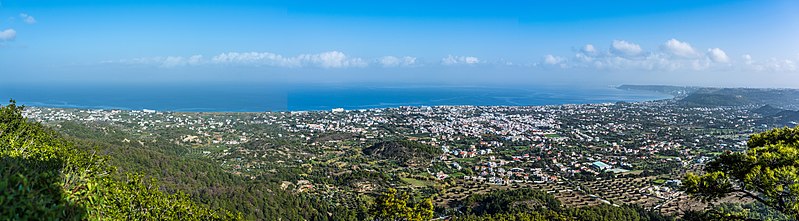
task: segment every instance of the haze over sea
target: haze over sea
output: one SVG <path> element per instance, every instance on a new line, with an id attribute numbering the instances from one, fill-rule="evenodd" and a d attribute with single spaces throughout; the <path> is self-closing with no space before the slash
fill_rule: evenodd
<path id="1" fill-rule="evenodd" d="M 136 110 L 149 109 L 163 111 L 194 112 L 245 112 L 329 110 L 333 108 L 343 108 L 348 110 L 410 106 L 467 105 L 490 106 L 496 105 L 509 106 L 575 104 L 600 103 L 624 101 L 629 102 L 668 99 L 670 95 L 645 91 L 622 90 L 611 86 L 490 86 L 415 85 L 417 86 L 331 84 L 299 85 L 235 85 L 231 84 L 175 85 L 113 85 L 97 86 L 75 85 L 0 85 L 0 97 L 4 100 L 12 98 L 20 104 L 30 106 L 72 108 Z"/>

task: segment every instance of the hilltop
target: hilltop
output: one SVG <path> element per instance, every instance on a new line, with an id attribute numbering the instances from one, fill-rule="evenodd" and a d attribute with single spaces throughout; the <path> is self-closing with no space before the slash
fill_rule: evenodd
<path id="1" fill-rule="evenodd" d="M 759 106 L 768 105 L 779 108 L 790 110 L 799 110 L 799 89 L 752 88 L 730 88 L 696 87 L 672 86 L 662 85 L 620 85 L 618 89 L 655 91 L 672 95 L 681 103 L 688 106 L 706 107 L 719 106 Z"/>

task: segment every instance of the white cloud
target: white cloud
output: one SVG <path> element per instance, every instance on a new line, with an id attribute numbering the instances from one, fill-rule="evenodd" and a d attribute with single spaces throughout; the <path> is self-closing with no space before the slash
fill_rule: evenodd
<path id="1" fill-rule="evenodd" d="M 25 13 L 21 13 L 19 16 L 23 21 L 24 22 L 28 24 L 35 24 L 37 22 L 35 18 Z"/>
<path id="2" fill-rule="evenodd" d="M 614 40 L 611 45 L 610 52 L 613 53 L 617 55 L 626 56 L 634 56 L 640 54 L 642 51 L 641 47 L 637 44 L 636 44 L 622 40 Z"/>
<path id="3" fill-rule="evenodd" d="M 449 65 L 468 64 L 476 64 L 480 63 L 480 59 L 476 57 L 470 56 L 457 56 L 449 55 L 446 57 L 442 58 L 442 59 L 441 63 L 445 65 Z"/>
<path id="4" fill-rule="evenodd" d="M 202 63 L 202 55 L 194 55 L 189 57 L 177 56 L 155 57 L 140 58 L 120 60 L 116 61 L 107 61 L 102 63 L 116 63 L 120 64 L 143 65 L 152 65 L 164 68 L 172 68 L 177 67 L 198 65 Z"/>
<path id="5" fill-rule="evenodd" d="M 712 48 L 707 50 L 707 56 L 711 61 L 719 63 L 727 63 L 729 62 L 729 58 L 726 53 L 722 50 L 718 48 Z"/>
<path id="6" fill-rule="evenodd" d="M 17 34 L 15 30 L 13 29 L 4 29 L 6 30 L 0 31 L 0 41 L 10 41 L 15 40 Z"/>
<path id="7" fill-rule="evenodd" d="M 661 50 L 672 55 L 673 55 L 685 58 L 693 58 L 698 56 L 698 53 L 696 51 L 689 43 L 680 41 L 675 39 L 671 39 L 667 41 L 661 46 Z"/>
<path id="8" fill-rule="evenodd" d="M 199 65 L 202 60 L 203 55 L 196 55 L 186 58 L 178 56 L 170 56 L 163 59 L 160 66 L 163 67 L 169 68 L 173 67 L 177 67 L 189 65 Z"/>
<path id="9" fill-rule="evenodd" d="M 173 67 L 182 66 L 186 65 L 186 59 L 182 57 L 169 56 L 169 57 L 164 58 L 161 65 L 163 67 L 168 67 L 166 68 Z"/>
<path id="10" fill-rule="evenodd" d="M 197 65 L 201 63 L 202 61 L 203 56 L 201 55 L 196 55 L 189 57 L 187 61 L 187 64 L 192 65 Z"/>
<path id="11" fill-rule="evenodd" d="M 746 54 L 741 57 L 744 59 L 745 68 L 748 70 L 760 71 L 779 72 L 794 72 L 799 71 L 799 65 L 797 65 L 798 61 L 796 61 L 789 59 L 783 59 L 771 58 L 765 61 L 757 61 L 753 59 L 751 55 Z"/>
<path id="12" fill-rule="evenodd" d="M 363 67 L 368 66 L 366 62 L 359 58 L 351 58 L 341 52 L 337 51 L 330 51 L 317 54 L 307 54 L 301 55 L 297 57 L 300 61 L 306 64 L 311 64 L 319 66 L 325 68 L 335 68 L 358 67 Z"/>
<path id="13" fill-rule="evenodd" d="M 281 55 L 268 52 L 230 52 L 217 55 L 211 58 L 211 62 L 219 64 L 232 64 L 249 65 L 262 66 L 260 65 L 268 66 L 291 67 L 300 67 L 302 62 L 297 58 L 288 58 Z"/>
<path id="14" fill-rule="evenodd" d="M 595 54 L 597 52 L 596 48 L 591 44 L 586 44 L 580 51 L 585 54 L 590 54 L 588 55 Z"/>
<path id="15" fill-rule="evenodd" d="M 288 67 L 291 68 L 315 66 L 313 67 L 332 68 L 363 67 L 369 65 L 360 58 L 352 58 L 341 52 L 337 51 L 330 51 L 316 54 L 304 54 L 293 57 L 286 57 L 278 54 L 267 52 L 249 52 L 243 53 L 235 52 L 223 53 L 213 57 L 210 61 L 217 64 L 235 64 L 261 66 Z"/>
<path id="16" fill-rule="evenodd" d="M 593 45 L 586 45 L 576 52 L 573 58 L 548 55 L 544 57 L 544 64 L 552 65 L 556 65 L 561 68 L 590 69 L 605 70 L 634 70 L 657 71 L 673 71 L 686 70 L 697 71 L 711 69 L 717 69 L 730 68 L 729 59 L 726 54 L 722 49 L 716 48 L 709 49 L 707 54 L 697 53 L 695 49 L 688 43 L 679 41 L 675 39 L 671 39 L 660 46 L 660 50 L 646 51 L 640 46 L 636 44 L 621 40 L 615 40 L 611 43 L 611 47 L 606 51 L 597 50 Z"/>
<path id="17" fill-rule="evenodd" d="M 633 71 L 638 70 L 664 72 L 687 71 L 750 71 L 773 72 L 799 72 L 799 57 L 783 59 L 773 58 L 760 61 L 756 60 L 749 54 L 742 55 L 740 60 L 732 60 L 722 48 L 710 48 L 704 53 L 699 52 L 689 43 L 674 39 L 670 39 L 655 49 L 647 51 L 636 44 L 619 40 L 613 41 L 610 48 L 606 51 L 598 50 L 592 45 L 586 45 L 577 51 L 573 57 L 560 57 L 549 54 L 544 56 L 542 64 L 567 69 L 606 70 Z"/>
<path id="18" fill-rule="evenodd" d="M 772 71 L 779 72 L 793 72 L 799 70 L 795 61 L 788 59 L 782 59 L 772 58 L 760 64 L 758 64 L 760 70 Z"/>
<path id="19" fill-rule="evenodd" d="M 753 63 L 753 61 L 752 56 L 748 54 L 745 54 L 741 57 L 744 59 L 745 63 L 745 64 L 749 65 Z"/>
<path id="20" fill-rule="evenodd" d="M 381 58 L 377 61 L 384 67 L 391 67 L 406 66 L 410 66 L 415 64 L 416 63 L 416 59 L 417 58 L 408 56 L 402 57 L 389 56 L 385 56 Z"/>
<path id="21" fill-rule="evenodd" d="M 216 65 L 236 65 L 265 66 L 291 68 L 310 67 L 333 68 L 364 67 L 368 66 L 367 62 L 360 58 L 353 58 L 348 56 L 341 52 L 334 51 L 315 54 L 304 54 L 292 57 L 286 57 L 278 54 L 267 52 L 234 52 L 222 53 L 207 59 L 200 55 L 196 55 L 188 57 L 178 56 L 154 57 L 130 59 L 114 61 L 107 61 L 102 63 L 134 64 L 143 65 L 154 65 L 159 67 L 168 68 L 211 64 Z"/>
<path id="22" fill-rule="evenodd" d="M 558 64 L 564 61 L 564 58 L 556 56 L 551 55 L 547 55 L 544 57 L 544 61 L 546 64 L 553 65 Z"/>

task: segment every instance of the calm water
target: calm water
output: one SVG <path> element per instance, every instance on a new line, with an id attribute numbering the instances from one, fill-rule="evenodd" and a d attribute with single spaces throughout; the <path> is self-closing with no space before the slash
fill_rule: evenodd
<path id="1" fill-rule="evenodd" d="M 622 101 L 642 101 L 672 98 L 668 95 L 653 92 L 620 90 L 609 86 L 596 87 L 534 86 L 495 87 L 461 86 L 377 86 L 307 85 L 281 86 L 259 85 L 207 85 L 177 86 L 171 85 L 127 86 L 81 86 L 75 85 L 41 86 L 0 85 L 0 97 L 5 105 L 7 99 L 12 98 L 21 104 L 32 106 L 102 109 L 126 109 L 130 110 L 151 109 L 165 111 L 232 112 L 244 112 L 314 110 L 328 110 L 333 108 L 360 109 L 406 106 L 465 105 L 503 105 L 507 106 L 598 103 Z"/>

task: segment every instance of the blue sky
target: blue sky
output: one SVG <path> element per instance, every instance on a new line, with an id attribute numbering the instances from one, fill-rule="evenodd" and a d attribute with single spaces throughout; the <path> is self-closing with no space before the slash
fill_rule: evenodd
<path id="1" fill-rule="evenodd" d="M 0 78 L 8 82 L 94 83 L 231 82 L 297 82 L 308 83 L 331 82 L 379 82 L 465 84 L 618 84 L 629 83 L 769 87 L 799 87 L 799 3 L 795 1 L 615 1 L 611 3 L 592 1 L 273 1 L 80 1 L 0 0 Z"/>

